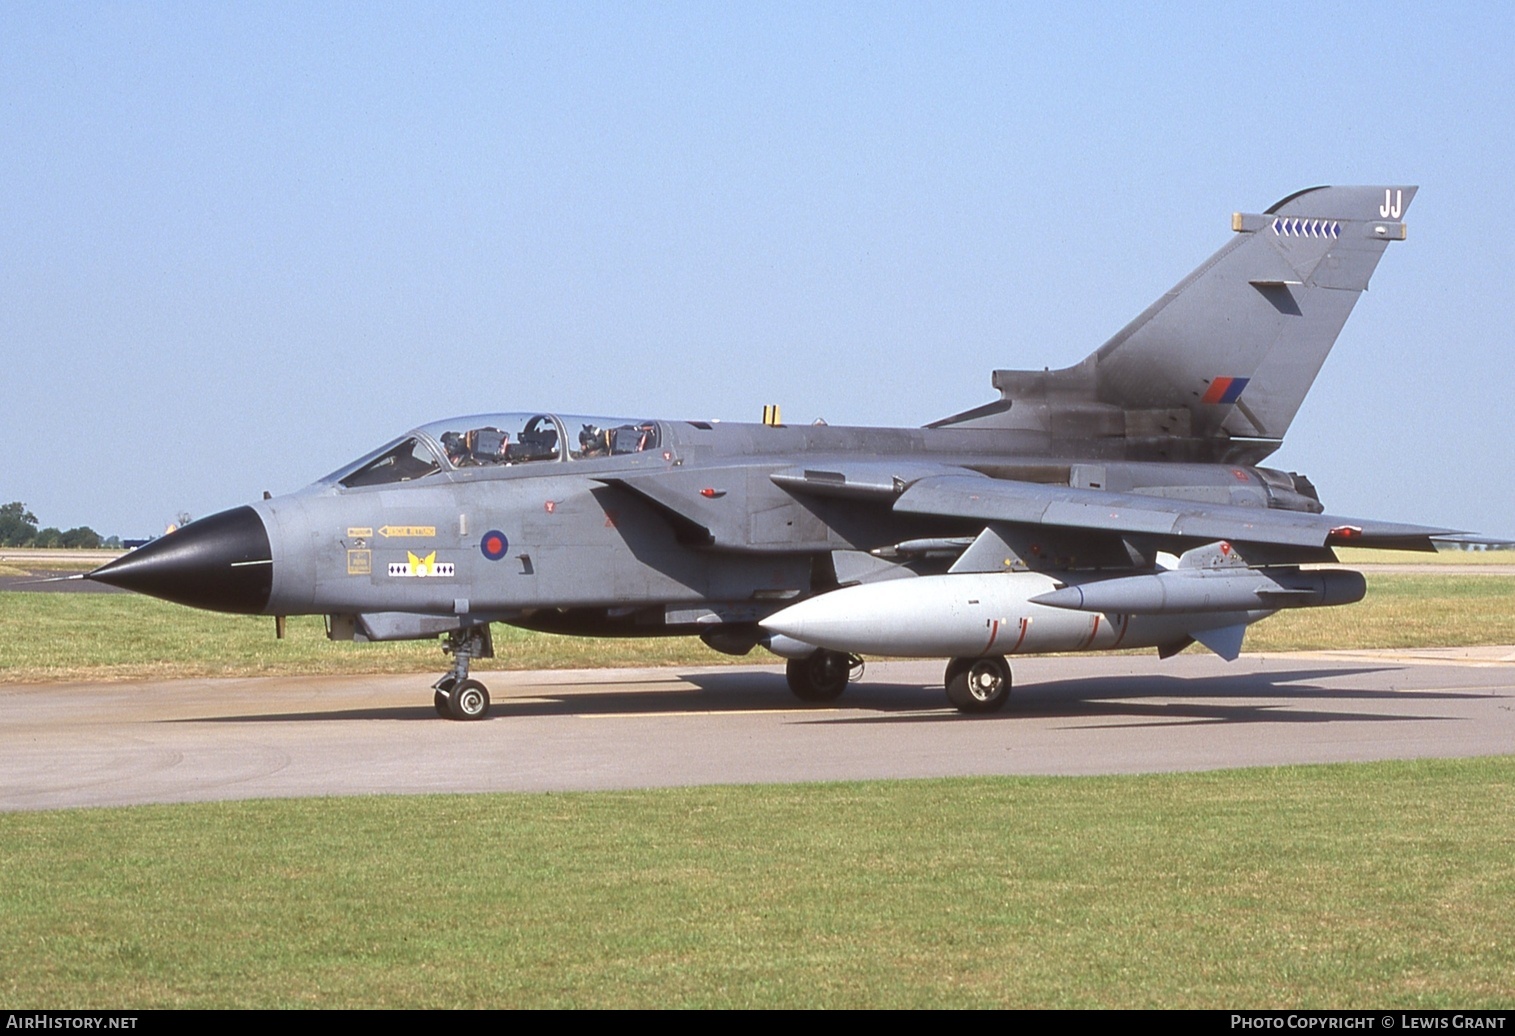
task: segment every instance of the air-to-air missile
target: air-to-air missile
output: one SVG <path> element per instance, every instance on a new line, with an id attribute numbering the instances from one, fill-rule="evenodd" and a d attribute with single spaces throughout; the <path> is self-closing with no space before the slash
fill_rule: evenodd
<path id="1" fill-rule="evenodd" d="M 1108 576 L 1024 572 L 947 574 L 849 587 L 793 604 L 762 621 L 763 629 L 788 639 L 769 646 L 782 653 L 799 653 L 805 644 L 844 652 L 891 656 L 969 656 L 1185 645 L 1193 639 L 1216 643 L 1218 653 L 1235 657 L 1227 643 L 1208 636 L 1212 631 L 1238 629 L 1280 609 L 1348 604 L 1362 599 L 1366 588 L 1362 575 L 1349 571 L 1305 571 L 1290 567 L 1278 569 L 1203 570 L 1189 569 L 1159 570 L 1140 575 Z"/>

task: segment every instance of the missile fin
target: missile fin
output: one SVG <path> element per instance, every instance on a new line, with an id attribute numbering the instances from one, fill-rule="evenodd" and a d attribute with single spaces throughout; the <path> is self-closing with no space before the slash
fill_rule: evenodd
<path id="1" fill-rule="evenodd" d="M 1307 604 L 1314 603 L 1321 596 L 1316 590 L 1305 588 L 1288 588 L 1281 587 L 1259 589 L 1255 592 L 1264 604 L 1273 607 L 1287 607 L 1297 604 Z"/>
<path id="2" fill-rule="evenodd" d="M 1211 651 L 1227 661 L 1234 661 L 1240 654 L 1246 628 L 1244 623 L 1220 628 L 1193 632 L 1192 637 Z"/>
<path id="3" fill-rule="evenodd" d="M 1165 645 L 1159 645 L 1158 650 L 1160 659 L 1166 659 L 1174 656 L 1182 652 L 1189 646 L 1196 642 L 1192 636 L 1186 636 L 1179 640 L 1175 641 Z"/>

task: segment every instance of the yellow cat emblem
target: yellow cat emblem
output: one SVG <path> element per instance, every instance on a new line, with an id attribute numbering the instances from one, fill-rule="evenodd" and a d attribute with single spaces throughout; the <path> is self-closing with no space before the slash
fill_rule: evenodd
<path id="1" fill-rule="evenodd" d="M 437 562 L 436 557 L 437 552 L 433 551 L 424 556 L 406 551 L 407 561 L 390 563 L 387 570 L 389 577 L 433 577 L 450 578 L 455 576 L 456 567 L 454 562 Z"/>

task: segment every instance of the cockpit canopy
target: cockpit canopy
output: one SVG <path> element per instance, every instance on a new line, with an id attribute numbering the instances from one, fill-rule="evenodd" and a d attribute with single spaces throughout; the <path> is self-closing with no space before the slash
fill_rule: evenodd
<path id="1" fill-rule="evenodd" d="M 521 413 L 454 418 L 425 425 L 324 478 L 321 482 L 335 482 L 348 488 L 413 481 L 442 471 L 505 467 L 536 462 L 574 461 L 640 453 L 660 446 L 659 425 L 649 420 Z"/>

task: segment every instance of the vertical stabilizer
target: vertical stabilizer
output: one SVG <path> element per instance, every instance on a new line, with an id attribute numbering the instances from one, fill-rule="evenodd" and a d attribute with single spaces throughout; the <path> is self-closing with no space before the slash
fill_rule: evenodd
<path id="1" fill-rule="evenodd" d="M 1058 438 L 1122 436 L 1131 439 L 1245 439 L 1276 443 L 1283 437 L 1389 242 L 1407 236 L 1403 217 L 1418 189 L 1411 186 L 1314 187 L 1291 195 L 1260 214 L 1235 213 L 1232 220 L 1233 239 L 1080 364 L 1057 371 L 995 371 L 994 380 L 1003 400 L 937 424 L 1027 426 L 1028 418 Z"/>
<path id="2" fill-rule="evenodd" d="M 1282 439 L 1389 242 L 1406 236 L 1402 217 L 1417 189 L 1413 187 L 1320 187 L 1293 194 L 1260 215 L 1235 214 L 1232 227 L 1238 236 L 1094 353 L 1098 399 L 1130 410 L 1184 406 L 1191 411 L 1193 434 L 1228 433 L 1232 436 Z"/>

